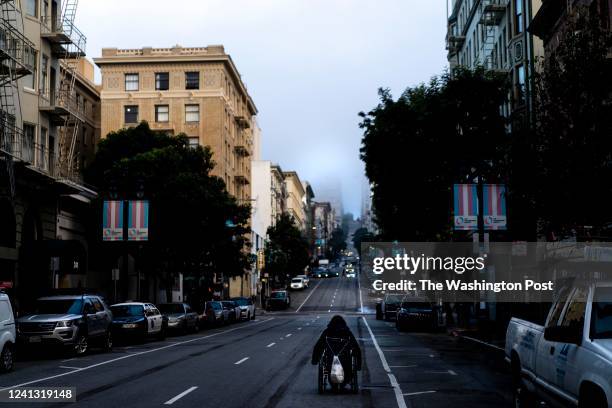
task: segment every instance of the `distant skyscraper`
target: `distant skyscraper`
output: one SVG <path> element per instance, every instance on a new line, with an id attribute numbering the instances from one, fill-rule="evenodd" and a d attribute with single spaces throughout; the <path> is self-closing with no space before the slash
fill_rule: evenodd
<path id="1" fill-rule="evenodd" d="M 343 212 L 342 189 L 341 181 L 332 179 L 322 183 L 318 184 L 315 189 L 317 201 L 329 202 L 334 210 L 335 216 L 335 222 L 336 226 L 341 226 Z"/>

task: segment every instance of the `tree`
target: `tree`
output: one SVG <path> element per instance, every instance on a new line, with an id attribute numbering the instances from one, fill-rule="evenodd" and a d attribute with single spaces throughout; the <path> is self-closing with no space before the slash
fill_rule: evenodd
<path id="1" fill-rule="evenodd" d="M 538 102 L 535 142 L 532 149 L 538 152 L 538 170 L 531 181 L 539 187 L 534 191 L 537 214 L 541 222 L 541 233 L 561 238 L 574 235 L 587 225 L 600 230 L 612 222 L 609 203 L 612 199 L 612 83 L 611 65 L 608 54 L 612 46 L 612 36 L 609 30 L 603 29 L 595 17 L 590 17 L 589 11 L 579 7 L 569 17 L 569 22 L 559 39 L 559 46 L 544 60 L 542 73 L 537 79 Z"/>
<path id="2" fill-rule="evenodd" d="M 335 228 L 332 232 L 329 242 L 328 248 L 328 252 L 327 256 L 331 259 L 336 259 L 340 255 L 341 251 L 345 250 L 347 246 L 346 241 L 347 235 L 344 229 L 340 228 Z M 351 218 L 352 221 L 352 215 Z"/>
<path id="3" fill-rule="evenodd" d="M 376 242 L 376 237 L 370 232 L 369 232 L 367 228 L 359 228 L 354 232 L 352 239 L 354 248 L 355 248 L 361 257 L 361 244 L 364 242 Z"/>
<path id="4" fill-rule="evenodd" d="M 460 69 L 432 79 L 429 83 L 406 89 L 399 99 L 394 100 L 388 90 L 379 90 L 380 104 L 368 113 L 361 112 L 362 121 L 360 126 L 364 131 L 360 153 L 366 168 L 366 174 L 372 184 L 374 217 L 384 240 L 424 241 L 449 239 L 451 231 L 452 184 L 467 181 L 479 174 L 493 182 L 504 177 L 502 170 L 505 124 L 499 108 L 507 92 L 506 80 L 481 68 L 475 70 Z"/>
<path id="5" fill-rule="evenodd" d="M 150 240 L 145 246 L 146 256 L 142 257 L 147 271 L 160 277 L 168 287 L 178 271 L 199 281 L 203 277 L 210 282 L 213 272 L 234 276 L 243 274 L 250 266 L 247 248 L 249 243 L 245 237 L 249 230 L 247 226 L 250 218 L 250 206 L 240 205 L 226 190 L 224 182 L 219 178 L 210 174 L 214 165 L 209 147 L 190 147 L 186 135 L 171 136 L 151 130 L 145 121 L 136 127 L 112 132 L 99 143 L 95 159 L 86 171 L 87 181 L 96 186 L 105 198 L 115 194 L 120 198 L 135 198 L 137 190 L 142 189 L 144 198 L 150 201 Z"/>
<path id="6" fill-rule="evenodd" d="M 303 273 L 305 268 L 309 262 L 309 246 L 307 241 L 303 236 L 301 232 L 296 226 L 293 218 L 287 214 L 282 214 L 278 219 L 275 225 L 268 228 L 267 232 L 269 240 L 266 250 L 266 263 L 265 270 L 273 280 L 282 286 L 286 284 L 287 276 L 291 277 Z"/>

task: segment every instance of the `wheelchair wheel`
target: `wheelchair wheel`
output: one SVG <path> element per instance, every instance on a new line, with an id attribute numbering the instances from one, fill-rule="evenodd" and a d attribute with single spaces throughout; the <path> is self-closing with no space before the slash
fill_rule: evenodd
<path id="1" fill-rule="evenodd" d="M 351 385 L 351 392 L 356 395 L 359 391 L 358 380 L 358 375 L 356 358 L 354 356 L 352 359 L 352 375 L 351 382 L 350 387 Z"/>
<path id="2" fill-rule="evenodd" d="M 326 378 L 324 370 L 324 365 L 321 361 L 318 366 L 318 393 L 322 395 L 325 391 L 326 385 Z"/>

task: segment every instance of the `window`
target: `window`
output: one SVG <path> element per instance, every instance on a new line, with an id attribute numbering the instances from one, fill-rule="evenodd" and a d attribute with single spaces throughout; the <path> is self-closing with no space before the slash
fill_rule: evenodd
<path id="1" fill-rule="evenodd" d="M 32 163 L 34 158 L 33 154 L 35 139 L 35 131 L 36 129 L 34 125 L 28 124 L 24 124 L 23 128 L 24 132 L 24 136 L 22 148 L 22 153 L 24 161 Z"/>
<path id="2" fill-rule="evenodd" d="M 26 14 L 33 17 L 37 17 L 38 15 L 38 0 L 25 0 L 24 2 L 24 6 L 25 12 Z"/>
<path id="3" fill-rule="evenodd" d="M 168 90 L 169 88 L 169 73 L 165 72 L 166 73 L 156 73 L 155 76 L 156 83 L 155 88 L 157 90 Z"/>
<path id="4" fill-rule="evenodd" d="M 101 300 L 99 300 L 95 298 L 90 299 L 92 300 L 96 312 L 102 312 L 104 311 L 104 307 L 100 301 Z"/>
<path id="5" fill-rule="evenodd" d="M 186 122 L 199 122 L 200 120 L 200 114 L 199 105 L 186 105 L 185 108 L 185 118 Z"/>
<path id="6" fill-rule="evenodd" d="M 524 30 L 524 26 L 523 17 L 524 17 L 522 0 L 515 0 L 515 35 L 517 35 L 523 32 Z"/>
<path id="7" fill-rule="evenodd" d="M 137 123 L 138 121 L 138 106 L 136 106 L 130 105 L 132 106 L 125 106 L 124 117 L 124 122 L 127 123 Z"/>
<path id="8" fill-rule="evenodd" d="M 198 145 L 199 147 L 199 137 L 189 137 L 189 147 L 194 148 L 196 148 Z"/>
<path id="9" fill-rule="evenodd" d="M 47 167 L 46 158 L 47 160 L 47 136 L 48 132 L 47 128 L 41 126 L 40 139 L 39 162 L 39 167 L 46 169 Z"/>
<path id="10" fill-rule="evenodd" d="M 49 59 L 46 55 L 42 55 L 41 64 L 40 90 L 43 95 L 46 95 L 48 89 L 47 82 Z"/>
<path id="11" fill-rule="evenodd" d="M 169 122 L 169 106 L 167 105 L 156 105 L 155 108 L 155 121 L 158 122 Z"/>
<path id="12" fill-rule="evenodd" d="M 138 91 L 139 89 L 139 74 L 135 73 L 131 73 L 129 74 L 125 74 L 125 91 Z"/>
<path id="13" fill-rule="evenodd" d="M 585 317 L 586 303 L 588 295 L 588 290 L 582 287 L 578 287 L 571 297 L 564 316 L 560 325 L 561 326 L 575 328 L 582 330 L 584 325 Z"/>
<path id="14" fill-rule="evenodd" d="M 199 89 L 200 87 L 200 73 L 198 72 L 186 72 L 185 75 L 185 85 L 187 90 L 194 89 Z"/>
<path id="15" fill-rule="evenodd" d="M 31 61 L 32 65 L 32 74 L 25 76 L 23 80 L 24 86 L 32 90 L 36 90 L 36 83 L 37 69 L 36 71 L 37 63 L 37 55 L 36 51 L 32 51 L 31 55 L 27 50 L 28 50 L 26 47 L 26 54 L 29 54 L 28 61 Z"/>
<path id="16" fill-rule="evenodd" d="M 520 104 L 524 104 L 526 101 L 526 87 L 525 68 L 522 64 L 517 67 L 516 89 L 517 101 Z"/>

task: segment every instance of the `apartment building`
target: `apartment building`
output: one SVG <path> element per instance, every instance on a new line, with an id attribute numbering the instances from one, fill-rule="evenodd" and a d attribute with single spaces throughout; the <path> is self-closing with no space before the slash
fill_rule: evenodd
<path id="1" fill-rule="evenodd" d="M 128 49 L 106 48 L 102 50 L 102 57 L 93 59 L 102 72 L 101 98 L 102 102 L 102 137 L 113 131 L 147 121 L 152 129 L 175 134 L 184 133 L 189 137 L 190 143 L 210 146 L 216 165 L 212 173 L 225 181 L 228 191 L 240 201 L 246 202 L 250 201 L 251 161 L 253 146 L 254 119 L 257 110 L 230 55 L 226 54 L 223 46 L 185 48 L 177 45 L 171 48 L 152 48 Z"/>
<path id="2" fill-rule="evenodd" d="M 529 114 L 532 110 L 533 85 L 532 81 L 536 58 L 543 56 L 543 46 L 541 41 L 526 30 L 541 5 L 541 0 L 451 0 L 448 10 L 446 45 L 448 52 L 448 59 L 451 69 L 461 66 L 473 69 L 480 66 L 510 77 L 513 87 L 502 109 L 504 116 L 512 118 L 514 123 L 519 124 L 530 119 Z"/>
<path id="3" fill-rule="evenodd" d="M 23 307 L 31 299 L 53 288 L 85 287 L 87 279 L 87 245 L 85 221 L 91 208 L 90 201 L 97 194 L 83 185 L 81 172 L 85 145 L 82 130 L 88 117 L 95 118 L 97 93 L 86 77 L 77 73 L 85 50 L 86 37 L 74 26 L 77 0 L 3 0 L 0 6 L 0 143 L 0 286 L 14 290 L 18 301 Z M 77 94 L 77 84 L 90 88 L 87 92 Z M 96 134 L 92 130 L 92 138 L 88 145 L 93 149 Z M 87 113 L 85 109 L 86 98 L 89 102 Z M 95 119 L 89 121 L 95 128 Z"/>
<path id="4" fill-rule="evenodd" d="M 286 212 L 293 218 L 296 225 L 301 231 L 306 232 L 307 221 L 307 215 L 305 209 L 305 203 L 306 191 L 296 171 L 283 172 L 283 177 L 285 186 L 287 193 L 286 208 Z"/>
<path id="5" fill-rule="evenodd" d="M 332 233 L 334 229 L 334 213 L 331 204 L 328 202 L 313 202 L 312 207 L 313 220 L 312 235 L 314 249 L 313 256 L 317 258 L 325 258 Z"/>

